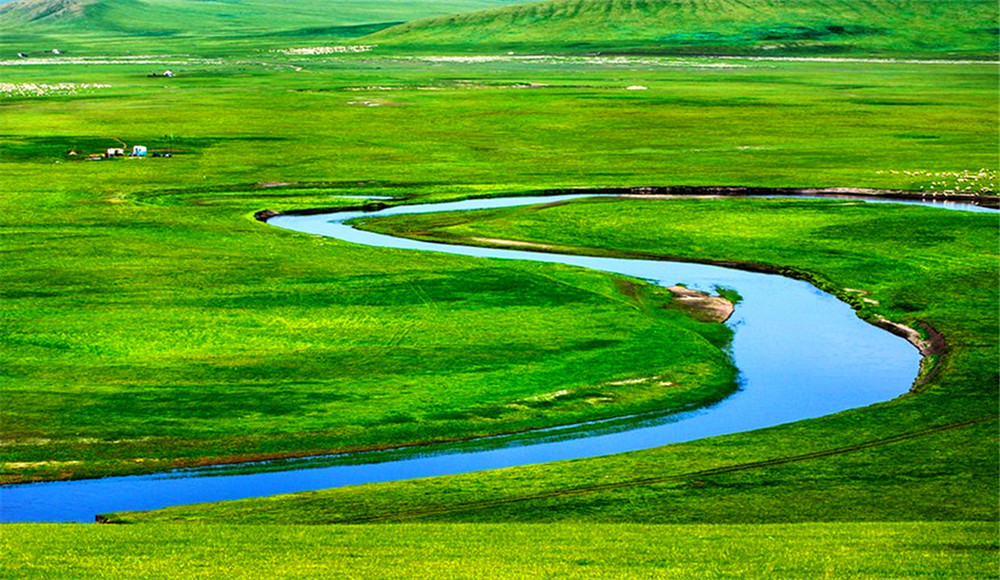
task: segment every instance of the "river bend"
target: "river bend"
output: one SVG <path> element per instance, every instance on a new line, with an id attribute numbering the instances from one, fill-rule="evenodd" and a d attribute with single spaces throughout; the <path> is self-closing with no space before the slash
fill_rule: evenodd
<path id="1" fill-rule="evenodd" d="M 514 259 L 565 264 L 637 277 L 667 286 L 679 283 L 709 292 L 717 285 L 737 290 L 743 299 L 728 322 L 735 331 L 730 353 L 741 375 L 741 389 L 713 406 L 638 424 L 626 431 L 599 432 L 590 436 L 465 452 L 448 452 L 387 462 L 205 477 L 196 469 L 161 474 L 7 486 L 0 489 L 0 521 L 93 521 L 96 513 L 154 509 L 174 505 L 237 499 L 394 480 L 443 475 L 624 452 L 767 427 L 887 401 L 907 392 L 918 372 L 920 355 L 907 341 L 860 320 L 848 305 L 804 282 L 779 276 L 690 263 L 564 255 L 440 244 L 403 239 L 354 229 L 343 222 L 372 213 L 343 212 L 318 215 L 285 215 L 272 218 L 268 224 L 305 233 L 328 236 L 352 243 L 416 251 L 429 251 L 491 259 Z M 418 206 L 398 206 L 382 211 L 379 215 L 484 209 L 559 201 L 579 196 L 500 198 Z"/>

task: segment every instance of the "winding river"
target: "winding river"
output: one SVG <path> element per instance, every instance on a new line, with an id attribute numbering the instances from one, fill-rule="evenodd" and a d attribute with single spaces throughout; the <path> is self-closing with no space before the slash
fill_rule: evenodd
<path id="1" fill-rule="evenodd" d="M 560 438 L 558 429 L 549 431 L 550 437 L 524 444 L 513 442 L 498 448 L 449 450 L 387 461 L 385 454 L 373 453 L 359 458 L 367 463 L 291 469 L 249 474 L 209 474 L 218 470 L 181 470 L 160 474 L 0 487 L 0 521 L 93 522 L 95 514 L 116 511 L 154 509 L 174 505 L 236 499 L 369 483 L 449 474 L 625 452 L 787 423 L 886 401 L 907 392 L 918 372 L 920 353 L 905 340 L 860 320 L 848 305 L 802 281 L 771 275 L 690 263 L 575 256 L 426 243 L 356 230 L 342 222 L 371 213 L 346 212 L 307 216 L 279 216 L 269 220 L 270 225 L 360 244 L 417 251 L 429 251 L 484 258 L 526 260 L 566 264 L 627 275 L 669 286 L 678 283 L 710 292 L 716 285 L 735 289 L 744 298 L 728 322 L 735 330 L 731 351 L 734 363 L 741 372 L 741 389 L 712 407 L 636 422 L 629 430 L 596 429 L 586 437 Z M 483 209 L 560 201 L 580 196 L 487 199 L 418 206 L 398 206 L 382 211 L 379 215 Z"/>

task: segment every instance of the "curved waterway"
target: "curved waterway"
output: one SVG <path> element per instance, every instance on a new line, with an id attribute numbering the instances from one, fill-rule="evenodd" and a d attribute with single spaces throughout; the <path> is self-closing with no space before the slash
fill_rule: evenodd
<path id="1" fill-rule="evenodd" d="M 274 217 L 270 225 L 372 246 L 490 258 L 560 263 L 636 277 L 667 286 L 679 283 L 709 292 L 717 286 L 735 289 L 744 298 L 727 324 L 735 329 L 730 355 L 741 374 L 741 389 L 716 405 L 649 421 L 637 421 L 634 429 L 601 431 L 586 437 L 558 438 L 475 451 L 450 451 L 392 461 L 204 477 L 205 471 L 194 469 L 161 474 L 7 486 L 0 489 L 0 521 L 93 521 L 96 513 L 152 509 L 181 504 L 219 501 L 386 481 L 451 474 L 625 452 L 766 427 L 816 417 L 892 399 L 908 391 L 919 370 L 919 352 L 905 340 L 860 320 L 848 305 L 802 281 L 772 275 L 689 263 L 576 256 L 427 243 L 356 230 L 342 222 L 372 213 L 346 212 L 319 215 Z M 383 211 L 378 215 L 473 210 L 560 201 L 580 196 L 488 199 L 419 206 L 398 206 Z M 372 462 L 382 455 L 370 454 Z"/>

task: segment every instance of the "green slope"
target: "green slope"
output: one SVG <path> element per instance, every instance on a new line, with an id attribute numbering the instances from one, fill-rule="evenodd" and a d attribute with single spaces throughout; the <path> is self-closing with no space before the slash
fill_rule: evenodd
<path id="1" fill-rule="evenodd" d="M 149 52 L 166 48 L 183 49 L 204 46 L 211 41 L 274 37 L 278 38 L 303 37 L 320 40 L 357 37 L 399 22 L 439 15 L 480 10 L 510 4 L 513 0 L 385 0 L 378 2 L 363 0 L 305 0 L 293 2 L 273 0 L 15 0 L 0 5 L 0 28 L 5 45 L 19 52 L 49 50 L 55 47 L 92 51 L 96 49 L 118 53 L 124 48 Z"/>
<path id="2" fill-rule="evenodd" d="M 549 2 L 501 8 L 470 14 L 439 17 L 406 24 L 374 34 L 369 41 L 418 48 L 495 48 L 508 50 L 641 51 L 684 53 L 789 54 L 916 54 L 928 56 L 995 56 L 997 52 L 997 3 L 990 0 L 846 0 L 833 2 L 825 0 L 554 0 Z"/>

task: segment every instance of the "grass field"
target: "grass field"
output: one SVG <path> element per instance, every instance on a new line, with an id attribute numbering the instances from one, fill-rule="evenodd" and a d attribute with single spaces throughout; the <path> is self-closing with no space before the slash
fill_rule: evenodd
<path id="1" fill-rule="evenodd" d="M 463 215 L 459 224 L 450 216 L 401 216 L 370 221 L 370 227 L 403 234 L 414 229 L 454 241 L 470 237 L 544 241 L 577 248 L 689 259 L 723 259 L 782 267 L 788 273 L 809 273 L 817 284 L 856 303 L 868 319 L 884 316 L 919 328 L 924 323 L 945 335 L 948 348 L 931 377 L 913 393 L 887 403 L 776 428 L 609 457 L 437 479 L 305 493 L 263 501 L 251 500 L 122 516 L 125 521 L 178 521 L 320 523 L 420 519 L 470 521 L 621 521 L 646 523 L 961 520 L 995 521 L 997 489 L 996 370 L 987 362 L 1000 357 L 997 341 L 997 252 L 990 242 L 998 237 L 997 216 L 928 208 L 811 200 L 730 199 L 724 200 L 589 200 L 534 210 L 516 208 Z"/>
<path id="2" fill-rule="evenodd" d="M 988 577 L 995 572 L 996 535 L 992 524 L 955 522 L 942 524 L 914 523 L 765 525 L 761 526 L 537 525 L 498 524 L 492 525 L 278 526 L 126 526 L 8 525 L 0 538 L 5 555 L 2 578 L 164 578 L 189 579 L 219 577 L 212 571 L 225 570 L 225 578 L 470 578 L 661 578 L 666 579 L 765 578 L 934 578 L 943 579 Z"/>
<path id="3" fill-rule="evenodd" d="M 765 1 L 705 0 L 551 0 L 542 3 L 517 0 L 443 0 L 371 2 L 340 0 L 334 3 L 311 0 L 291 4 L 270 0 L 245 0 L 241 2 L 202 2 L 194 0 L 21 0 L 0 4 L 0 24 L 5 30 L 0 49 L 9 58 L 20 52 L 36 57 L 56 49 L 65 54 L 111 54 L 115 55 L 186 54 L 260 56 L 261 51 L 280 49 L 287 43 L 310 46 L 347 44 L 377 46 L 380 51 L 401 54 L 420 52 L 465 54 L 524 53 L 611 53 L 902 57 L 995 59 L 997 50 L 1000 10 L 988 0 L 843 0 L 833 3 L 804 0 Z"/>
<path id="4" fill-rule="evenodd" d="M 223 63 L 180 71 L 176 79 L 148 79 L 145 65 L 36 65 L 9 69 L 25 81 L 106 83 L 112 87 L 44 97 L 8 97 L 2 158 L 6 180 L 19 186 L 6 193 L 5 344 L 5 399 L 6 481 L 148 471 L 170 465 L 372 447 L 512 430 L 648 408 L 650 393 L 631 393 L 612 409 L 568 406 L 566 415 L 501 414 L 522 400 L 565 389 L 584 390 L 627 376 L 719 359 L 720 331 L 693 358 L 648 357 L 649 347 L 673 331 L 619 293 L 610 277 L 533 267 L 501 266 L 534 292 L 514 309 L 508 280 L 472 261 L 422 256 L 403 262 L 380 257 L 388 254 L 275 231 L 249 217 L 257 210 L 358 204 L 337 195 L 376 194 L 430 200 L 557 187 L 659 184 L 852 185 L 934 189 L 936 178 L 923 173 L 973 171 L 994 165 L 995 101 L 989 100 L 997 72 L 988 65 L 745 64 L 747 68 L 704 69 L 686 63 L 526 62 L 447 63 L 333 58 L 309 59 L 309 74 Z M 175 151 L 173 158 L 89 162 L 73 160 L 119 142 Z M 707 372 L 697 397 L 713 398 L 731 382 L 722 370 Z M 510 88 L 528 76 L 551 84 L 541 90 Z M 468 311 L 491 312 L 479 328 L 468 324 Z M 640 94 L 622 89 L 635 81 L 652 87 Z M 351 90 L 378 82 L 394 90 Z"/>
<path id="5" fill-rule="evenodd" d="M 723 351 L 730 333 L 723 326 L 696 322 L 677 312 L 656 307 L 668 299 L 645 291 L 630 292 L 610 276 L 557 268 L 491 267 L 476 261 L 357 248 L 272 230 L 224 206 L 207 206 L 191 215 L 173 206 L 83 201 L 68 214 L 23 212 L 10 224 L 5 251 L 20 259 L 3 273 L 8 333 L 5 338 L 4 465 L 6 479 L 77 477 L 161 469 L 168 466 L 390 446 L 508 432 L 714 400 L 735 388 L 734 374 Z M 611 385 L 621 380 L 666 373 L 685 386 L 668 392 L 645 385 Z M 564 390 L 574 396 L 548 396 Z"/>
<path id="6" fill-rule="evenodd" d="M 680 19 L 681 2 L 587 2 L 508 6 L 504 1 L 247 3 L 75 1 L 1 3 L 0 170 L 2 177 L 0 387 L 0 477 L 6 482 L 148 472 L 175 466 L 459 439 L 714 399 L 732 390 L 734 372 L 723 353 L 730 332 L 660 307 L 667 298 L 612 276 L 567 268 L 362 248 L 276 229 L 253 219 L 255 211 L 355 206 L 355 195 L 388 196 L 390 204 L 580 188 L 658 186 L 860 187 L 995 195 L 999 188 L 997 66 L 949 59 L 996 60 L 996 5 L 983 2 L 852 1 L 834 20 L 825 4 L 803 0 L 760 6 L 752 18 L 736 3 L 712 2 Z M 475 221 L 404 218 L 369 226 L 430 231 L 440 239 L 480 236 L 557 243 L 585 252 L 639 253 L 696 260 L 732 260 L 787 268 L 857 305 L 862 314 L 942 331 L 949 348 L 921 389 L 892 402 L 771 429 L 624 455 L 454 477 L 119 516 L 135 526 L 4 525 L 4 577 L 469 577 L 871 577 L 997 577 L 997 216 L 839 202 L 731 199 L 594 201 L 534 212 L 522 209 L 482 213 Z M 767 55 L 913 56 L 914 61 L 713 59 L 703 54 L 756 55 L 774 41 Z M 684 377 L 685 390 L 668 394 L 610 383 L 664 372 Z M 172 157 L 84 161 L 88 154 L 140 144 Z M 369 52 L 323 53 L 271 50 L 378 43 Z M 388 28 L 387 24 L 481 8 L 503 9 Z M 15 56 L 59 47 L 69 54 Z M 578 397 L 546 398 L 567 389 Z"/>

